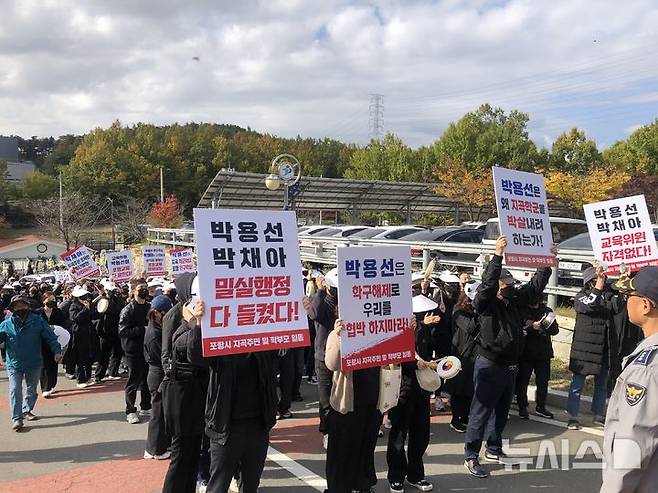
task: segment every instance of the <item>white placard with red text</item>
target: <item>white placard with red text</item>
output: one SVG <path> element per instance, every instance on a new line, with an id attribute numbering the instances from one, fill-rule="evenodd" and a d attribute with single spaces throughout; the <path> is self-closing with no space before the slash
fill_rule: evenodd
<path id="1" fill-rule="evenodd" d="M 131 279 L 134 270 L 133 266 L 132 253 L 128 250 L 118 252 L 111 252 L 106 254 L 107 267 L 110 278 L 114 283 L 124 283 Z"/>
<path id="2" fill-rule="evenodd" d="M 658 252 L 651 222 L 644 195 L 634 196 L 588 204 L 583 206 L 595 258 L 607 266 L 606 274 L 619 274 L 623 263 L 630 271 L 635 271 L 646 265 L 658 265 Z"/>
<path id="3" fill-rule="evenodd" d="M 551 253 L 553 239 L 543 175 L 513 170 L 493 166 L 493 176 L 500 231 L 501 235 L 507 236 L 507 246 L 505 250 L 505 263 L 509 266 L 532 267 L 544 267 L 557 265 L 556 257 Z"/>
<path id="4" fill-rule="evenodd" d="M 195 267 L 193 255 L 193 250 L 190 248 L 180 248 L 178 249 L 173 249 L 169 250 L 169 254 L 171 263 L 171 275 L 174 276 L 187 272 L 195 272 Z"/>
<path id="5" fill-rule="evenodd" d="M 60 257 L 65 263 L 71 273 L 76 280 L 89 277 L 96 277 L 100 275 L 100 269 L 93 258 L 89 249 L 85 245 L 80 245 L 60 255 Z"/>
<path id="6" fill-rule="evenodd" d="M 206 308 L 202 323 L 203 353 L 205 357 L 308 346 L 310 341 L 306 314 L 302 305 L 303 287 L 296 215 L 293 211 L 263 211 L 231 209 L 194 209 L 200 298 L 205 301 Z"/>
<path id="7" fill-rule="evenodd" d="M 339 315 L 344 324 L 344 329 L 341 335 L 341 366 L 343 371 L 351 371 L 360 369 L 410 361 L 415 358 L 415 337 L 414 330 L 410 324 L 413 316 L 411 280 L 411 257 L 410 248 L 405 246 L 392 247 L 338 247 L 337 251 Z"/>
<path id="8" fill-rule="evenodd" d="M 167 270 L 166 261 L 165 248 L 162 246 L 145 246 L 143 249 L 143 263 L 144 275 L 147 277 L 164 276 Z"/>

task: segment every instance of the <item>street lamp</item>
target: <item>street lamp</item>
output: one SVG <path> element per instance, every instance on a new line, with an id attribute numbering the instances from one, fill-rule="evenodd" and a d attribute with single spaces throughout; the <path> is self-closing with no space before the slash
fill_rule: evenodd
<path id="1" fill-rule="evenodd" d="M 265 184 L 268 190 L 274 191 L 278 190 L 282 182 L 285 186 L 284 197 L 284 210 L 288 210 L 289 206 L 289 188 L 298 183 L 301 177 L 301 165 L 298 159 L 294 156 L 290 154 L 280 154 L 273 159 L 270 170 L 270 174 L 265 178 Z"/>
<path id="2" fill-rule="evenodd" d="M 116 237 L 114 219 L 114 202 L 112 198 L 106 196 L 106 200 L 110 202 L 111 225 L 112 231 L 112 237 L 113 249 L 116 249 Z"/>

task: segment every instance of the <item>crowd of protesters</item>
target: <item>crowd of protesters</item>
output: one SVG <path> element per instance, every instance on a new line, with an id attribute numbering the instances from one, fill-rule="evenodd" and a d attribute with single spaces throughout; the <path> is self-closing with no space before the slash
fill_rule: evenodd
<path id="1" fill-rule="evenodd" d="M 125 415 L 131 425 L 149 417 L 144 459 L 170 460 L 163 492 L 225 492 L 234 486 L 247 493 L 257 492 L 267 453 L 270 432 L 277 420 L 292 418 L 291 402 L 302 400 L 300 388 L 303 377 L 318 388 L 319 428 L 326 451 L 326 476 L 329 493 L 371 492 L 377 482 L 374 453 L 385 415 L 389 429 L 387 449 L 388 481 L 391 493 L 404 491 L 405 483 L 422 492 L 434 489 L 425 474 L 423 458 L 430 441 L 431 399 L 436 410 L 444 409 L 442 394 L 449 397 L 452 430 L 464 434 L 464 466 L 472 476 L 486 478 L 489 472 L 479 463 L 482 443 L 486 462 L 506 463 L 501 439 L 515 398 L 520 419 L 529 419 L 528 386 L 534 372 L 536 384 L 535 413 L 542 418 L 554 418 L 546 405 L 553 352 L 551 337 L 559 332 L 555 315 L 543 302 L 551 268 L 540 269 L 522 286 L 502 265 L 507 239 L 501 237 L 479 283 L 472 280 L 468 273 L 413 276 L 413 314 L 409 314 L 416 336 L 416 360 L 400 365 L 400 390 L 397 405 L 384 407 L 379 396 L 384 367 L 344 372 L 340 364 L 340 338 L 344 326 L 338 315 L 339 296 L 336 270 L 323 274 L 310 268 L 305 272 L 305 305 L 312 342 L 309 348 L 203 358 L 200 324 L 206 305 L 197 297 L 194 273 L 181 274 L 172 282 L 137 278 L 120 287 L 109 280 L 29 284 L 10 279 L 3 284 L 0 302 L 5 318 L 0 327 L 0 343 L 9 378 L 12 426 L 18 432 L 27 420 L 39 419 L 34 411 L 39 382 L 44 399 L 57 392 L 58 363 L 62 362 L 66 378 L 75 379 L 80 390 L 105 380 L 125 379 Z M 595 425 L 604 425 L 606 400 L 622 367 L 622 358 L 631 353 L 642 339 L 642 331 L 627 318 L 626 296 L 607 280 L 600 265 L 585 270 L 583 290 L 575 297 L 576 323 L 569 367 L 573 374 L 567 407 L 570 428 L 578 429 L 580 400 L 586 375 L 596 376 L 592 410 Z M 418 371 L 436 369 L 442 357 L 455 355 L 461 360 L 461 373 L 429 391 Z M 71 334 L 66 348 L 62 348 L 52 327 L 62 327 Z"/>

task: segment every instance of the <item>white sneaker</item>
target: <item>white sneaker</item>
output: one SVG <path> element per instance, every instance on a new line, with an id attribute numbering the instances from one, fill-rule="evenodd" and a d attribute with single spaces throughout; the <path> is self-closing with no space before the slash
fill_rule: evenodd
<path id="1" fill-rule="evenodd" d="M 204 482 L 197 482 L 197 493 L 206 493 L 207 489 L 207 484 L 204 480 Z"/>
<path id="2" fill-rule="evenodd" d="M 326 451 L 328 447 L 328 434 L 324 434 L 326 435 L 323 435 L 323 447 Z"/>
<path id="3" fill-rule="evenodd" d="M 229 491 L 237 493 L 239 492 L 239 487 L 235 478 L 233 478 L 229 487 Z"/>
<path id="4" fill-rule="evenodd" d="M 48 398 L 52 395 L 52 391 L 43 391 L 42 393 L 42 397 L 47 398 Z"/>
<path id="5" fill-rule="evenodd" d="M 139 416 L 135 413 L 131 413 L 126 416 L 126 419 L 129 424 L 135 424 L 140 423 L 140 421 Z"/>
<path id="6" fill-rule="evenodd" d="M 171 457 L 171 453 L 170 451 L 166 451 L 166 452 L 160 455 L 153 455 L 146 451 L 144 451 L 143 458 L 145 459 L 166 460 L 170 458 Z"/>
<path id="7" fill-rule="evenodd" d="M 75 386 L 78 388 L 83 389 L 88 387 L 90 385 L 87 383 L 79 383 Z"/>

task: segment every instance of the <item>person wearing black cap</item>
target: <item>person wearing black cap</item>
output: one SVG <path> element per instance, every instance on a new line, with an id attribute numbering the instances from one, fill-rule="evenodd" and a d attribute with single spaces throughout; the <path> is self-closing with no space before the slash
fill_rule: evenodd
<path id="1" fill-rule="evenodd" d="M 600 493 L 612 493 L 629 492 L 646 493 L 655 492 L 658 484 L 658 276 L 658 267 L 643 267 L 625 287 L 628 315 L 631 322 L 641 327 L 645 338 L 629 356 L 624 359 L 621 373 L 617 381 L 609 403 L 604 436 L 604 448 L 605 466 Z"/>
<path id="2" fill-rule="evenodd" d="M 505 464 L 506 455 L 502 449 L 502 434 L 507 422 L 509 409 L 514 391 L 519 358 L 523 345 L 523 323 L 522 310 L 530 301 L 539 297 L 544 290 L 551 274 L 551 267 L 538 269 L 530 281 L 519 288 L 514 287 L 516 282 L 510 272 L 502 268 L 503 257 L 507 242 L 506 236 L 500 236 L 496 242 L 495 253 L 485 269 L 473 303 L 480 330 L 478 354 L 474 369 L 474 396 L 471 406 L 465 440 L 465 466 L 471 475 L 482 478 L 489 476 L 478 461 L 485 430 L 488 434 L 485 453 L 485 461 Z M 550 251 L 556 256 L 555 244 Z"/>
<path id="3" fill-rule="evenodd" d="M 140 407 L 143 414 L 150 414 L 151 404 L 151 395 L 148 388 L 147 378 L 148 368 L 143 351 L 145 329 L 147 324 L 147 316 L 150 306 L 146 300 L 148 296 L 148 288 L 144 279 L 132 279 L 130 285 L 132 298 L 122 310 L 120 314 L 118 330 L 129 371 L 128 378 L 125 387 L 126 417 L 128 424 L 135 424 L 140 422 L 135 404 L 137 391 L 140 390 Z"/>
<path id="4" fill-rule="evenodd" d="M 147 377 L 148 386 L 151 393 L 151 406 L 152 411 L 148 426 L 148 431 L 144 459 L 168 459 L 171 453 L 166 450 L 172 441 L 167 434 L 165 428 L 161 396 L 159 389 L 164 377 L 164 371 L 162 367 L 161 353 L 162 339 L 162 320 L 164 316 L 172 307 L 171 299 L 167 296 L 161 295 L 153 299 L 148 316 L 148 324 L 144 338 L 144 356 L 149 367 Z"/>
<path id="5" fill-rule="evenodd" d="M 569 366 L 572 376 L 567 403 L 567 412 L 569 416 L 568 428 L 576 430 L 580 428 L 579 418 L 581 395 L 587 375 L 594 375 L 595 379 L 594 393 L 591 406 L 595 425 L 604 425 L 606 400 L 608 393 L 608 378 L 613 331 L 611 326 L 612 320 L 612 293 L 607 283 L 603 267 L 599 265 L 586 269 L 583 273 L 583 289 L 574 297 L 574 307 L 576 314 Z"/>
<path id="6" fill-rule="evenodd" d="M 42 359 L 41 344 L 44 340 L 48 345 L 56 362 L 61 361 L 61 347 L 47 322 L 40 316 L 30 311 L 30 300 L 21 296 L 14 296 L 8 308 L 13 313 L 9 318 L 0 323 L 0 341 L 6 345 L 6 366 L 9 385 L 9 392 L 11 407 L 12 428 L 17 431 L 23 428 L 23 419 L 31 420 L 38 419 L 32 412 L 37 400 L 37 386 L 41 375 Z M 23 399 L 23 380 L 26 385 L 25 401 Z"/>

